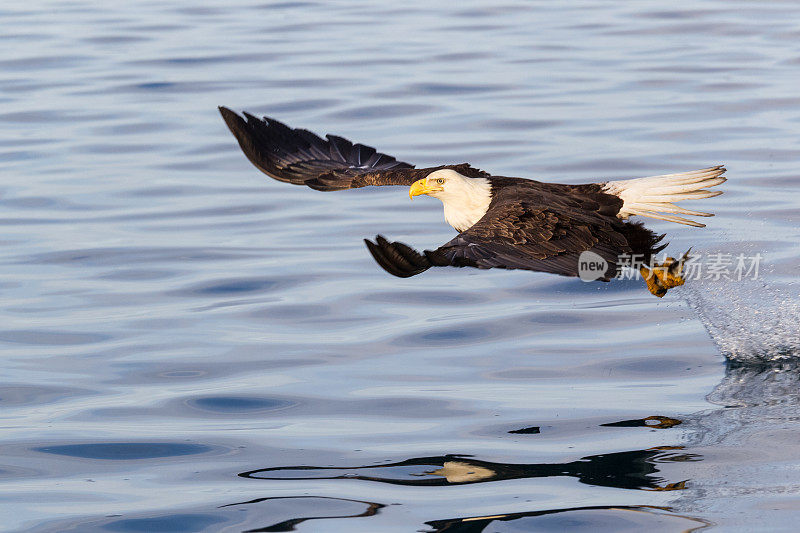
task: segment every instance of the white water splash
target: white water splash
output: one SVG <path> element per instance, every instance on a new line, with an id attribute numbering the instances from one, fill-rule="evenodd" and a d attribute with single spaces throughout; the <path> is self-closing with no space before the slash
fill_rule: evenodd
<path id="1" fill-rule="evenodd" d="M 800 360 L 800 307 L 797 287 L 792 285 L 781 287 L 769 285 L 765 281 L 744 279 L 740 281 L 695 281 L 686 283 L 686 299 L 697 314 L 723 355 L 732 361 L 747 363 L 763 363 L 796 360 Z"/>

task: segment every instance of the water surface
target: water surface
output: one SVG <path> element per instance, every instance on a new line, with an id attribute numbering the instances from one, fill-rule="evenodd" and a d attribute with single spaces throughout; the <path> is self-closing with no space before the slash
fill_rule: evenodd
<path id="1" fill-rule="evenodd" d="M 762 366 L 726 364 L 721 352 L 750 354 L 768 340 L 791 360 L 798 249 L 799 6 L 783 3 L 468 2 L 259 2 L 24 3 L 0 10 L 0 130 L 2 256 L 0 489 L 6 528 L 16 531 L 539 531 L 555 529 L 680 531 L 705 527 L 790 530 L 800 516 L 796 369 L 790 361 L 770 365 L 771 348 L 755 357 Z M 422 248 L 439 245 L 453 236 L 435 200 L 408 201 L 406 190 L 389 188 L 325 194 L 268 180 L 247 163 L 215 110 L 218 105 L 274 116 L 294 126 L 343 135 L 421 166 L 468 161 L 488 171 L 567 183 L 678 172 L 725 162 L 730 170 L 725 195 L 690 207 L 717 213 L 703 231 L 656 221 L 650 226 L 669 235 L 672 250 L 764 254 L 761 279 L 771 294 L 723 280 L 672 291 L 662 302 L 649 295 L 638 280 L 593 285 L 536 273 L 443 269 L 406 280 L 389 277 L 373 263 L 361 241 L 377 232 Z"/>

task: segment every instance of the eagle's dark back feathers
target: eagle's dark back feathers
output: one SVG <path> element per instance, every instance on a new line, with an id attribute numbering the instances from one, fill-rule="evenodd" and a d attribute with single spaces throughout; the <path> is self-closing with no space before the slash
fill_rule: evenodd
<path id="1" fill-rule="evenodd" d="M 392 243 L 381 237 L 374 243 L 368 241 L 368 248 L 379 264 L 390 273 L 402 277 L 413 276 L 433 266 L 445 266 L 534 270 L 568 276 L 578 276 L 580 253 L 591 250 L 607 261 L 608 268 L 602 279 L 606 281 L 616 275 L 620 255 L 627 254 L 645 261 L 664 247 L 656 247 L 661 238 L 638 223 L 623 222 L 615 217 L 622 203 L 619 198 L 602 193 L 600 185 L 570 185 L 550 184 L 515 178 L 491 177 L 493 199 L 485 216 L 471 227 L 437 249 L 420 254 L 401 243 Z"/>

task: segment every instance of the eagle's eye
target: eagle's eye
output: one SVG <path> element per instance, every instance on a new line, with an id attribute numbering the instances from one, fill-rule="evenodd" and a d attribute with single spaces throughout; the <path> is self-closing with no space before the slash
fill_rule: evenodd
<path id="1" fill-rule="evenodd" d="M 435 181 L 439 184 L 443 184 L 445 180 L 443 178 L 439 178 Z"/>

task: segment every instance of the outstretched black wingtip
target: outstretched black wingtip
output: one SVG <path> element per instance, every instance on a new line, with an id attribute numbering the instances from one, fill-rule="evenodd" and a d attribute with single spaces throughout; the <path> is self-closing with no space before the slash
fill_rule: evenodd
<path id="1" fill-rule="evenodd" d="M 430 268 L 432 264 L 426 257 L 420 254 L 405 244 L 398 242 L 390 242 L 380 235 L 377 235 L 374 242 L 368 239 L 364 239 L 367 248 L 374 259 L 385 271 L 397 277 L 406 278 L 419 274 Z"/>
<path id="2" fill-rule="evenodd" d="M 237 132 L 241 132 L 245 123 L 241 116 L 229 109 L 223 106 L 218 106 L 218 109 L 223 119 L 228 127 L 235 136 L 240 137 Z"/>
<path id="3" fill-rule="evenodd" d="M 306 129 L 294 129 L 275 119 L 265 116 L 260 118 L 245 111 L 238 113 L 224 106 L 218 106 L 219 112 L 245 155 L 255 167 L 276 180 L 297 185 L 307 185 L 314 189 L 325 191 L 341 190 L 372 185 L 410 185 L 412 176 L 405 171 L 414 167 L 390 156 L 377 152 L 374 148 L 358 143 L 354 144 L 340 136 L 328 135 L 326 140 Z M 367 181 L 361 180 L 361 176 L 371 176 Z"/>
<path id="4" fill-rule="evenodd" d="M 242 151 L 255 167 L 270 176 L 280 181 L 292 181 L 282 175 L 271 158 L 271 152 L 269 151 L 270 139 L 262 121 L 251 115 L 244 113 L 247 120 L 230 109 L 220 105 L 218 109 L 227 126 L 236 139 Z"/>

